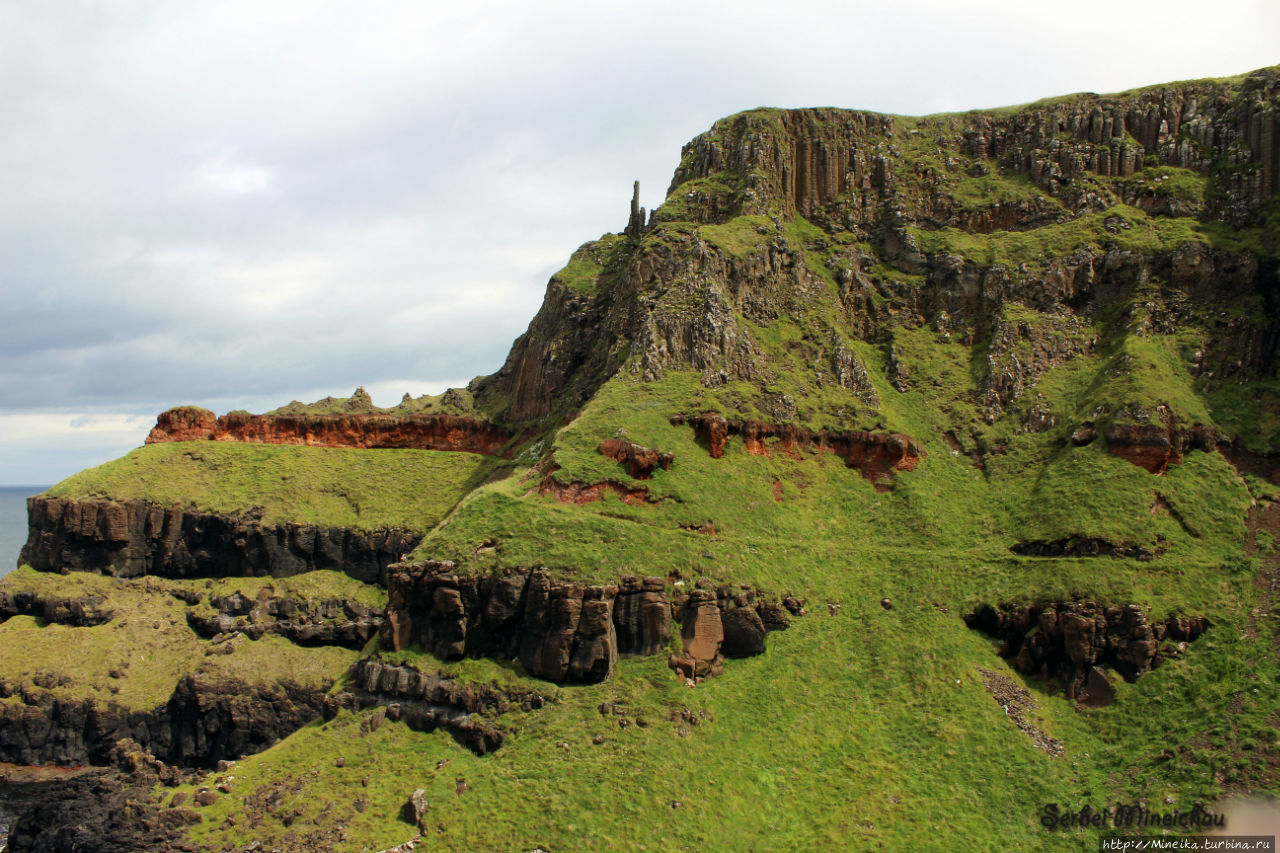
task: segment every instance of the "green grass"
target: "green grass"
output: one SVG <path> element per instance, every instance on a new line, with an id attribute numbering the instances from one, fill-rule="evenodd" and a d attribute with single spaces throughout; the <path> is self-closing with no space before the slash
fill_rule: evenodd
<path id="1" fill-rule="evenodd" d="M 435 525 L 482 476 L 492 462 L 472 453 L 393 449 L 367 450 L 205 441 L 166 443 L 142 447 L 119 459 L 77 474 L 49 489 L 48 495 L 65 498 L 143 499 L 166 505 L 189 506 L 209 512 L 237 513 L 261 506 L 264 524 L 294 522 L 364 529 L 403 528 L 423 531 Z"/>
<path id="2" fill-rule="evenodd" d="M 620 275 L 633 249 L 633 241 L 621 234 L 606 234 L 598 240 L 583 245 L 572 256 L 568 264 L 552 277 L 552 282 L 573 292 L 587 295 L 594 294 L 597 290 L 607 286 Z"/>
<path id="3" fill-rule="evenodd" d="M 924 252 L 931 254 L 957 254 L 982 266 L 999 264 L 1011 267 L 1062 256 L 1083 247 L 1116 248 L 1147 253 L 1170 250 L 1190 242 L 1213 243 L 1218 232 L 1193 219 L 1183 218 L 1151 217 L 1136 208 L 1117 204 L 1105 211 L 1083 215 L 1069 221 L 1026 231 L 1001 231 L 988 234 L 972 233 L 950 228 L 937 230 L 909 229 Z"/>

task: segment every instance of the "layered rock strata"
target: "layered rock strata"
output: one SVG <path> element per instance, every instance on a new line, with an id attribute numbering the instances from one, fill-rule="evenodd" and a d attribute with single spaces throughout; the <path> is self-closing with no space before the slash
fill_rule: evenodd
<path id="1" fill-rule="evenodd" d="M 112 747 L 122 738 L 130 738 L 168 764 L 208 767 L 223 759 L 233 759 L 259 752 L 319 716 L 327 687 L 305 688 L 289 683 L 256 685 L 195 675 L 181 679 L 165 705 L 145 712 L 89 699 L 71 700 L 37 688 L 0 683 L 0 705 L 0 761 L 29 765 L 54 764 L 69 766 L 106 763 Z"/>
<path id="2" fill-rule="evenodd" d="M 747 656 L 763 652 L 765 631 L 785 629 L 790 623 L 783 605 L 761 600 L 749 589 L 698 590 L 668 600 L 664 579 L 628 576 L 619 584 L 592 585 L 554 580 L 546 569 L 517 570 L 501 576 L 462 576 L 449 561 L 396 566 L 388 574 L 389 605 L 380 636 L 385 648 L 399 650 L 415 643 L 445 661 L 469 656 L 519 660 L 528 675 L 559 683 L 596 683 L 611 677 L 619 657 L 655 654 L 666 650 L 673 634 L 672 619 L 680 620 L 684 654 L 678 657 L 694 677 L 712 673 L 724 656 Z"/>
<path id="3" fill-rule="evenodd" d="M 359 650 L 377 633 L 383 623 L 383 613 L 354 600 L 332 599 L 315 599 L 269 596 L 252 599 L 237 592 L 226 596 L 213 596 L 208 600 L 213 612 L 191 609 L 187 610 L 187 623 L 199 634 L 208 638 L 240 632 L 254 641 L 268 634 L 278 635 L 304 646 L 334 645 Z"/>
<path id="4" fill-rule="evenodd" d="M 199 407 L 178 407 L 162 413 L 147 438 L 147 444 L 181 441 L 207 440 L 354 448 L 402 448 L 468 452 L 500 457 L 513 436 L 508 430 L 488 422 L 447 414 L 431 415 L 351 414 L 259 415 L 232 413 L 220 416 Z"/>
<path id="5" fill-rule="evenodd" d="M 423 672 L 411 666 L 386 664 L 375 659 L 364 659 L 351 668 L 347 689 L 325 697 L 324 714 L 326 719 L 332 719 L 340 709 L 359 711 L 377 708 L 368 723 L 376 728 L 383 720 L 400 721 L 418 731 L 445 730 L 461 744 L 478 755 L 486 755 L 498 749 L 506 738 L 503 731 L 486 719 L 518 709 L 526 712 L 542 708 L 548 699 L 537 692 L 502 688 L 495 685 L 463 684 L 436 674 Z"/>
<path id="6" fill-rule="evenodd" d="M 19 561 L 43 571 L 77 570 L 98 572 L 119 577 L 154 575 L 168 577 L 287 576 L 320 569 L 340 571 L 367 583 L 382 583 L 386 566 L 402 558 L 417 546 L 421 535 L 401 528 L 369 531 L 301 524 L 263 524 L 255 514 L 235 515 L 210 513 L 142 501 L 79 500 L 37 496 L 28 499 L 29 536 Z"/>
<path id="7" fill-rule="evenodd" d="M 997 608 L 985 604 L 964 619 L 967 625 L 1001 640 L 999 654 L 1020 672 L 1060 679 L 1068 697 L 1095 706 L 1109 704 L 1115 694 L 1105 671 L 1109 667 L 1130 682 L 1169 659 L 1181 656 L 1186 643 L 1200 637 L 1211 625 L 1204 617 L 1173 616 L 1161 623 L 1150 624 L 1144 611 L 1137 605 L 1109 606 L 1089 601 L 1057 602 L 1030 604 L 1007 604 Z"/>

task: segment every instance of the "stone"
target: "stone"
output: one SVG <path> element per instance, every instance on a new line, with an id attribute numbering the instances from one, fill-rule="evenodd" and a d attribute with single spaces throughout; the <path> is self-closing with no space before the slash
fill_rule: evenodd
<path id="1" fill-rule="evenodd" d="M 402 808 L 401 815 L 403 821 L 419 828 L 423 828 L 423 822 L 430 807 L 425 790 L 420 788 L 412 792 L 407 801 Z"/>

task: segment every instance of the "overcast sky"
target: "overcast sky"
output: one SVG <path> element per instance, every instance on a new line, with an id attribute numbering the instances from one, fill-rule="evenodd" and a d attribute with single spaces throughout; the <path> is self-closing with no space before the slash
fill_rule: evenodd
<path id="1" fill-rule="evenodd" d="M 48 484 L 140 445 L 157 412 L 175 404 L 258 411 L 366 386 L 381 406 L 495 371 L 540 304 L 546 281 L 580 243 L 625 226 L 632 180 L 639 179 L 646 207 L 660 204 L 683 144 L 720 117 L 755 106 L 838 106 L 910 114 L 999 106 L 1078 91 L 1112 91 L 1171 80 L 1234 74 L 1279 62 L 1280 5 L 1271 0 L 1203 2 L 768 2 L 358 2 L 2 0 L 0 15 L 0 484 Z"/>

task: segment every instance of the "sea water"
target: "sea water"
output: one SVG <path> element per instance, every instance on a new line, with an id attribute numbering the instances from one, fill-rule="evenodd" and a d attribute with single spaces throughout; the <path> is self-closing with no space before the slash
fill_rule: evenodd
<path id="1" fill-rule="evenodd" d="M 26 497 L 44 492 L 47 487 L 41 486 L 2 486 L 0 490 L 0 578 L 16 567 L 19 554 L 27 538 L 27 524 Z"/>

